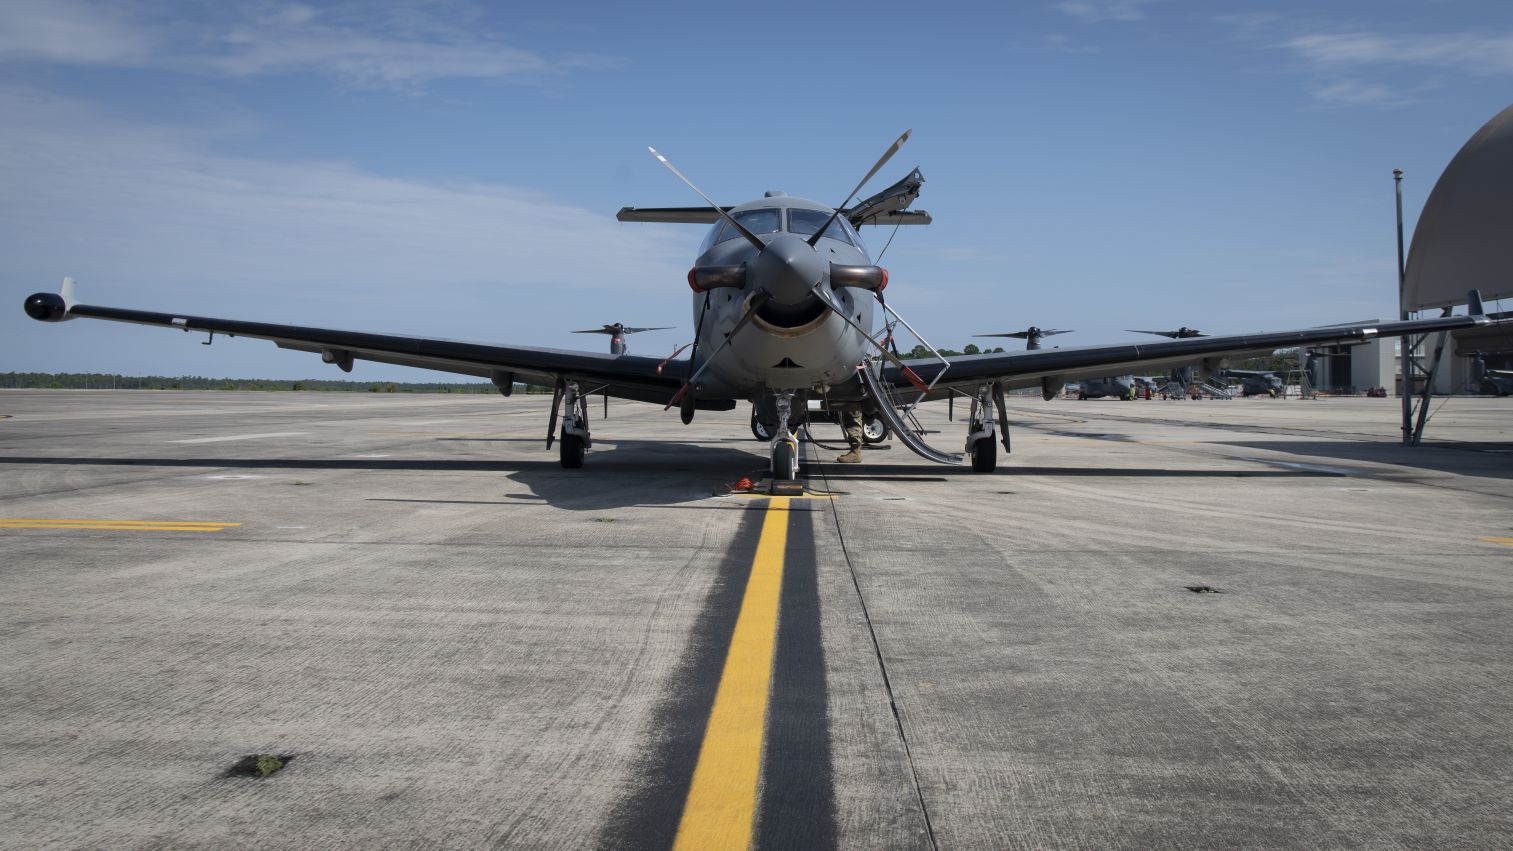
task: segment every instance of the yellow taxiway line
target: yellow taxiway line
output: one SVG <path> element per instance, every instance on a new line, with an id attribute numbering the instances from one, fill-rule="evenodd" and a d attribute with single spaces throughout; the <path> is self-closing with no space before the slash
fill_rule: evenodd
<path id="1" fill-rule="evenodd" d="M 760 534 L 757 550 L 674 843 L 675 849 L 746 849 L 750 844 L 755 812 L 782 583 L 790 497 L 772 497 Z"/>
<path id="2" fill-rule="evenodd" d="M 0 528 L 41 529 L 92 529 L 115 530 L 183 531 L 213 532 L 241 525 L 235 522 L 101 520 L 56 519 L 0 518 Z"/>
<path id="3" fill-rule="evenodd" d="M 1485 542 L 1501 544 L 1505 546 L 1513 547 L 1513 537 L 1482 537 L 1479 539 Z"/>

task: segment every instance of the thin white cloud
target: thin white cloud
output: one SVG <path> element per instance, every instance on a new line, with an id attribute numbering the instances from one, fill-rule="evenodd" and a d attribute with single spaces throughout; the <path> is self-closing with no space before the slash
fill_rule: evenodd
<path id="1" fill-rule="evenodd" d="M 135 65 L 149 61 L 155 45 L 149 33 L 115 7 L 97 6 L 76 0 L 7 0 L 0 4 L 0 59 L 15 61 L 45 61 L 72 64 L 102 64 Z"/>
<path id="2" fill-rule="evenodd" d="M 1356 79 L 1345 79 L 1313 87 L 1310 92 L 1317 100 L 1330 104 L 1354 106 L 1398 106 L 1405 105 L 1413 100 L 1412 94 L 1395 87 L 1379 83 L 1366 82 Z"/>
<path id="3" fill-rule="evenodd" d="M 1396 36 L 1370 32 L 1348 32 L 1344 33 L 1316 33 L 1299 36 L 1286 41 L 1283 46 L 1304 61 L 1319 66 L 1335 68 L 1395 65 L 1421 65 L 1477 74 L 1496 74 L 1513 73 L 1513 34 L 1452 33 Z"/>
<path id="4" fill-rule="evenodd" d="M 1145 8 L 1156 0 L 1063 0 L 1055 4 L 1054 8 L 1066 14 L 1094 23 L 1113 21 L 1118 22 L 1128 22 L 1142 20 L 1145 16 Z"/>
<path id="5" fill-rule="evenodd" d="M 1098 53 L 1102 49 L 1096 46 L 1076 41 L 1063 34 L 1048 34 L 1043 37 L 1043 43 L 1050 50 L 1071 55 L 1084 55 Z"/>
<path id="6" fill-rule="evenodd" d="M 606 59 L 581 56 L 548 57 L 513 45 L 483 25 L 472 6 L 444 3 L 416 6 L 382 4 L 321 8 L 299 4 L 169 7 L 88 2 L 84 0 L 8 0 L 0 5 L 0 61 L 164 68 L 187 72 L 234 76 L 312 72 L 331 76 L 349 84 L 367 86 L 416 86 L 440 79 L 519 79 L 558 74 L 579 67 L 610 64 Z"/>
<path id="7" fill-rule="evenodd" d="M 99 303 L 111 303 L 110 290 L 127 290 L 134 305 L 205 309 L 229 302 L 253 303 L 271 315 L 314 304 L 351 306 L 342 315 L 381 319 L 390 326 L 435 326 L 440 319 L 484 339 L 495 330 L 479 310 L 510 311 L 518 331 L 537 310 L 561 311 L 574 293 L 588 293 L 633 321 L 631 306 L 681 304 L 682 278 L 695 234 L 617 223 L 610 211 L 591 211 L 512 187 L 489 184 L 452 184 L 385 177 L 340 162 L 284 161 L 227 156 L 207 147 L 214 134 L 112 119 L 91 106 L 50 95 L 0 90 L 0 247 L 12 275 L 28 276 L 37 290 L 52 286 L 60 275 L 74 274 Z M 425 308 L 415 323 L 400 321 L 416 308 Z"/>

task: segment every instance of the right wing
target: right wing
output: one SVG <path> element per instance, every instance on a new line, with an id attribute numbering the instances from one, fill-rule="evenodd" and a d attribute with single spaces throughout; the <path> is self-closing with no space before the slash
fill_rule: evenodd
<path id="1" fill-rule="evenodd" d="M 564 379 L 581 382 L 585 393 L 664 404 L 681 388 L 689 361 L 597 352 L 500 345 L 235 320 L 72 303 L 72 282 L 67 280 L 62 294 L 42 293 L 29 297 L 25 304 L 27 314 L 42 321 L 88 318 L 268 340 L 283 348 L 320 354 L 323 360 L 349 372 L 354 360 L 364 360 L 488 378 L 504 392 L 516 381 L 549 387 Z M 733 410 L 734 400 L 698 398 L 697 407 L 709 410 Z"/>

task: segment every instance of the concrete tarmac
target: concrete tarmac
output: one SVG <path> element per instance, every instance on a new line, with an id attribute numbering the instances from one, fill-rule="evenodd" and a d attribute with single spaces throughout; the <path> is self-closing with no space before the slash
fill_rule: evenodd
<path id="1" fill-rule="evenodd" d="M 656 406 L 612 402 L 582 470 L 563 470 L 543 444 L 548 396 L 0 391 L 0 844 L 7 847 L 330 846 L 684 847 L 1000 848 L 1083 847 L 1509 847 L 1513 816 L 1513 399 L 1452 399 L 1433 415 L 1425 448 L 1397 445 L 1397 400 L 1010 401 L 1014 450 L 991 476 L 931 465 L 895 443 L 839 466 L 840 430 L 821 424 L 805 451 L 810 496 L 785 501 L 728 494 L 729 484 L 766 466 L 743 411 L 700 414 L 688 428 Z M 920 413 L 941 448 L 958 450 L 966 427 L 932 404 Z M 240 758 L 261 753 L 288 758 L 267 778 L 230 773 Z"/>

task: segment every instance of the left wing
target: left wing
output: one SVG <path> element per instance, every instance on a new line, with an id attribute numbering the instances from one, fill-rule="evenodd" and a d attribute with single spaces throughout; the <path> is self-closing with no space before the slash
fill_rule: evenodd
<path id="1" fill-rule="evenodd" d="M 1069 381 L 1185 366 L 1227 356 L 1264 354 L 1280 348 L 1364 342 L 1374 337 L 1397 337 L 1495 324 L 1482 313 L 1479 298 L 1472 294 L 1472 315 L 1380 323 L 1363 323 L 1259 334 L 1201 337 L 1146 344 L 1124 344 L 948 357 L 949 368 L 932 358 L 905 360 L 905 364 L 927 383 L 945 371 L 928 398 L 945 398 L 955 388 L 971 393 L 981 384 L 1000 381 L 1004 388 L 1040 387 L 1045 398 L 1052 398 Z M 903 391 L 912 383 L 896 365 L 883 370 L 883 381 Z"/>
<path id="2" fill-rule="evenodd" d="M 60 294 L 42 293 L 31 296 L 24 302 L 27 314 L 42 321 L 90 318 L 273 341 L 278 347 L 321 354 L 323 360 L 349 372 L 355 359 L 435 370 L 490 379 L 504 393 L 516 382 L 554 387 L 559 379 L 583 382 L 583 392 L 664 404 L 680 389 L 689 362 L 595 352 L 500 345 L 244 321 L 108 307 L 73 303 L 71 279 Z M 699 409 L 733 410 L 734 400 L 697 399 Z"/>

